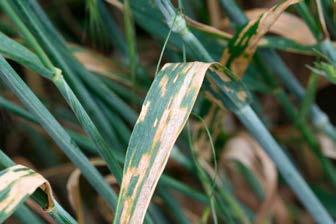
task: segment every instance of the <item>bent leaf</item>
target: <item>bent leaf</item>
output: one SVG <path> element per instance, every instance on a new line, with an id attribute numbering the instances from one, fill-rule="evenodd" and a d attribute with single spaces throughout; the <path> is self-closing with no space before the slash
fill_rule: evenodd
<path id="1" fill-rule="evenodd" d="M 253 173 L 261 184 L 262 184 L 265 195 L 263 202 L 260 205 L 256 214 L 256 223 L 263 223 L 271 211 L 272 203 L 277 192 L 277 173 L 275 165 L 265 152 L 262 149 L 258 143 L 246 133 L 243 132 L 228 141 L 225 148 L 226 148 L 225 152 L 222 157 L 223 164 L 227 164 L 228 161 L 236 161 L 241 163 Z"/>
<path id="2" fill-rule="evenodd" d="M 48 198 L 48 203 L 46 208 L 43 208 L 48 211 L 52 210 L 54 206 L 54 200 L 52 194 L 51 188 L 49 182 L 42 176 L 31 169 L 21 165 L 16 165 L 3 170 L 0 174 L 0 224 L 4 221 L 24 202 L 39 188 L 43 190 L 47 194 Z"/>
<path id="3" fill-rule="evenodd" d="M 0 54 L 1 54 L 5 57 L 15 61 L 18 63 L 23 65 L 35 72 L 42 75 L 47 78 L 51 78 L 53 74 L 53 72 L 51 71 L 43 65 L 39 58 L 33 53 L 29 50 L 17 42 L 8 37 L 0 31 Z"/>
<path id="4" fill-rule="evenodd" d="M 302 19 L 295 15 L 287 12 L 283 12 L 270 28 L 269 32 L 273 33 L 294 41 L 299 44 L 306 45 L 314 45 L 317 43 L 315 37 L 311 32 L 309 28 Z M 251 10 L 246 11 L 246 15 L 250 20 L 254 20 L 267 11 L 267 8 L 256 8 Z"/>
<path id="5" fill-rule="evenodd" d="M 132 133 L 125 160 L 124 172 L 114 223 L 142 223 L 151 198 L 154 192 L 157 183 L 162 173 L 167 162 L 172 148 L 176 140 L 183 128 L 190 114 L 199 92 L 206 73 L 210 70 L 209 74 L 210 80 L 216 77 L 216 82 L 220 81 L 212 92 L 219 95 L 229 102 L 224 106 L 234 109 L 240 108 L 246 102 L 248 94 L 242 91 L 235 91 L 237 86 L 232 84 L 237 82 L 232 80 L 231 74 L 228 75 L 218 64 L 197 62 L 189 63 L 166 64 L 156 76 L 146 97 L 139 117 Z M 215 84 L 211 82 L 210 87 Z"/>
<path id="6" fill-rule="evenodd" d="M 243 75 L 253 55 L 257 48 L 259 42 L 265 34 L 269 31 L 271 27 L 276 21 L 283 12 L 291 5 L 298 3 L 303 0 L 287 0 L 280 4 L 273 7 L 263 14 L 257 19 L 251 21 L 245 26 L 230 40 L 228 48 L 226 48 L 220 61 L 223 64 L 232 69 L 233 72 L 239 76 Z"/>

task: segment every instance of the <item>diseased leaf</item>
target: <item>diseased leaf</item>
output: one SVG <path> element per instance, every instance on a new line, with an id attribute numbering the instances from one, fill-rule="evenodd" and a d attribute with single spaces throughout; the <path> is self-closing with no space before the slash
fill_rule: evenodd
<path id="1" fill-rule="evenodd" d="M 54 208 L 54 201 L 50 185 L 48 181 L 44 177 L 27 167 L 20 165 L 16 165 L 3 170 L 0 174 L 0 224 L 4 221 L 24 202 L 39 188 L 43 190 L 47 194 L 48 198 L 48 204 L 45 210 L 50 211 Z"/>
<path id="2" fill-rule="evenodd" d="M 251 21 L 245 26 L 230 40 L 228 48 L 226 48 L 220 61 L 223 64 L 232 69 L 233 72 L 239 76 L 243 75 L 256 49 L 257 49 L 258 43 L 262 38 L 270 29 L 279 17 L 289 6 L 297 3 L 302 0 L 287 0 L 273 7 L 263 14 L 257 19 Z"/>
<path id="3" fill-rule="evenodd" d="M 293 40 L 299 44 L 308 45 L 316 45 L 316 40 L 314 36 L 311 32 L 309 28 L 302 19 L 291 13 L 283 12 L 270 28 L 268 32 L 271 32 L 287 38 Z M 257 8 L 250 10 L 246 11 L 247 17 L 251 20 L 256 20 L 260 16 L 267 11 L 267 8 Z"/>
<path id="4" fill-rule="evenodd" d="M 199 92 L 205 75 L 209 69 L 209 80 L 215 78 L 219 84 L 212 83 L 209 87 L 217 88 L 211 91 L 230 102 L 224 106 L 234 110 L 239 108 L 247 102 L 248 94 L 242 90 L 238 91 L 238 87 L 232 74 L 227 75 L 220 65 L 211 63 L 194 62 L 188 63 L 166 64 L 155 78 L 143 104 L 141 112 L 133 131 L 127 151 L 123 177 L 114 223 L 141 223 L 144 217 L 157 183 L 162 173 L 167 162 L 172 148 L 176 140 L 183 128 L 190 114 Z"/>

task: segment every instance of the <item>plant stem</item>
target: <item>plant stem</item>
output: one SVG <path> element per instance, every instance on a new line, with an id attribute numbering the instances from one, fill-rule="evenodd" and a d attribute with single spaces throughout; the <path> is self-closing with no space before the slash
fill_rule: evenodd
<path id="1" fill-rule="evenodd" d="M 61 57 L 67 59 L 63 61 L 66 65 L 71 71 L 71 76 L 74 81 L 77 75 L 79 76 L 83 83 L 84 83 L 91 89 L 113 110 L 118 111 L 123 118 L 130 124 L 132 125 L 136 122 L 137 114 L 110 89 L 106 85 L 103 81 L 85 69 L 83 65 L 76 60 L 71 54 L 65 42 L 61 37 L 58 32 L 55 28 L 50 22 L 48 18 L 40 8 L 38 4 L 33 0 L 31 0 L 25 7 L 27 8 L 26 12 L 29 16 L 34 18 L 34 21 L 40 25 L 36 28 L 42 33 L 37 36 L 43 38 L 43 42 L 46 43 L 48 49 L 51 55 L 59 54 Z M 66 70 L 63 68 L 65 76 L 67 74 Z M 45 35 L 49 38 L 44 38 Z M 56 49 L 53 45 L 57 46 Z M 51 44 L 50 40 L 53 40 Z"/>
<path id="2" fill-rule="evenodd" d="M 273 50 L 265 49 L 260 50 L 260 54 L 263 60 L 265 65 L 273 71 L 289 90 L 291 92 L 300 100 L 302 100 L 306 91 L 304 89 L 292 73 L 287 67 L 279 56 Z M 326 134 L 332 139 L 336 142 L 336 131 L 335 129 L 329 120 L 328 116 L 314 103 L 310 108 L 310 116 L 314 126 Z M 231 21 L 239 26 L 245 25 L 248 21 L 247 17 L 245 16 L 243 12 L 238 6 L 234 0 L 221 0 L 221 4 L 225 11 L 228 15 Z"/>
<path id="3" fill-rule="evenodd" d="M 300 117 L 305 118 L 310 107 L 313 103 L 315 101 L 315 97 L 317 89 L 318 83 L 319 78 L 317 74 L 313 73 L 312 72 L 309 78 L 306 93 L 304 99 L 303 99 L 299 114 Z"/>
<path id="4" fill-rule="evenodd" d="M 14 92 L 21 101 L 36 117 L 41 125 L 49 134 L 68 157 L 81 171 L 97 192 L 99 192 L 113 209 L 116 204 L 117 198 L 115 194 L 99 173 L 91 164 L 87 158 L 80 150 L 63 128 L 43 105 L 40 101 L 18 75 L 10 66 L 2 56 L 0 56 L 0 78 L 4 84 Z"/>
<path id="5" fill-rule="evenodd" d="M 40 46 L 32 35 L 25 26 L 16 16 L 12 15 L 18 21 L 15 23 L 19 24 L 24 36 L 27 40 L 39 54 L 40 58 L 44 59 L 46 66 L 51 70 L 55 72 L 51 80 L 55 85 L 61 93 L 75 114 L 81 125 L 91 138 L 92 138 L 93 142 L 97 145 L 100 156 L 106 161 L 107 165 L 111 172 L 116 178 L 119 183 L 121 182 L 122 174 L 122 169 L 119 165 L 116 158 L 113 153 L 113 151 L 105 141 L 99 132 L 89 116 L 63 77 L 61 71 L 53 66 L 49 59 L 44 53 Z M 4 4 L 9 11 L 13 11 L 10 5 Z"/>
<path id="6" fill-rule="evenodd" d="M 102 137 L 92 121 L 89 116 L 84 109 L 77 98 L 72 91 L 63 77 L 60 70 L 56 70 L 56 73 L 52 80 L 68 103 L 74 112 L 77 118 L 84 129 L 92 139 L 97 146 L 98 151 L 100 155 L 106 162 L 108 167 L 119 183 L 121 183 L 122 175 L 122 169 L 118 162 L 116 157 L 114 155 L 114 150 L 111 149 Z"/>
<path id="7" fill-rule="evenodd" d="M 333 186 L 336 187 L 336 180 L 335 169 L 332 163 L 325 156 L 322 152 L 319 143 L 310 127 L 306 123 L 304 117 L 301 116 L 294 106 L 289 100 L 285 93 L 280 89 L 274 89 L 273 93 L 284 109 L 287 115 L 291 120 L 299 131 L 309 147 L 315 155 L 320 161 L 323 169 L 325 173 L 330 179 Z"/>
<path id="8" fill-rule="evenodd" d="M 304 118 L 306 116 L 300 116 L 299 113 L 295 107 L 291 102 L 286 94 L 275 79 L 269 73 L 269 71 L 262 66 L 261 61 L 259 55 L 256 55 L 255 60 L 256 65 L 260 68 L 262 77 L 269 87 L 273 89 L 273 93 L 279 103 L 284 110 L 287 115 L 295 125 L 298 130 L 303 138 L 307 143 L 310 149 L 319 160 L 321 162 L 323 169 L 326 174 L 331 180 L 333 185 L 336 187 L 336 176 L 334 171 L 335 169 L 333 165 L 323 154 L 314 133 L 309 126 Z M 308 104 L 305 110 L 308 110 L 311 103 L 306 103 L 307 96 L 304 96 L 303 103 Z M 307 90 L 306 94 L 311 93 L 311 90 Z M 308 100 L 312 102 L 314 100 Z"/>
<path id="9" fill-rule="evenodd" d="M 206 197 L 201 193 L 178 181 L 169 176 L 163 174 L 160 179 L 158 185 L 161 187 L 163 187 L 176 190 L 187 196 L 196 200 L 202 203 L 206 203 L 207 201 Z M 37 124 L 40 122 L 36 119 L 34 115 L 31 114 L 27 111 L 7 100 L 0 96 L 0 108 L 3 108 L 27 120 Z M 68 134 L 74 139 L 77 144 L 83 145 L 91 150 L 90 153 L 98 153 L 91 140 L 71 130 L 67 129 Z M 176 155 L 173 150 L 171 157 L 180 164 L 187 169 L 191 169 L 191 164 L 189 164 L 189 161 L 183 162 L 184 160 L 181 161 L 181 159 L 185 159 L 184 157 L 180 159 L 181 155 Z M 118 159 L 119 163 L 124 161 L 124 156 L 119 156 Z"/>
<path id="10" fill-rule="evenodd" d="M 106 139 L 113 139 L 109 141 L 111 148 L 119 148 L 121 147 L 119 142 L 115 135 L 115 133 L 106 121 L 104 114 L 99 110 L 99 108 L 88 91 L 83 84 L 78 78 L 74 71 L 69 64 L 68 58 L 62 55 L 59 51 L 61 51 L 60 47 L 56 46 L 55 42 L 51 41 L 56 37 L 49 38 L 41 28 L 40 22 L 31 14 L 31 10 L 27 10 L 24 5 L 29 3 L 27 2 L 14 0 L 9 2 L 7 1 L 3 1 L 11 5 L 12 9 L 16 12 L 15 17 L 19 17 L 25 24 L 29 29 L 35 36 L 31 35 L 32 37 L 37 39 L 41 45 L 42 45 L 46 48 L 50 58 L 58 64 L 62 70 L 62 72 L 76 94 L 79 97 L 85 108 L 89 113 L 90 117 L 94 120 L 98 128 Z"/>

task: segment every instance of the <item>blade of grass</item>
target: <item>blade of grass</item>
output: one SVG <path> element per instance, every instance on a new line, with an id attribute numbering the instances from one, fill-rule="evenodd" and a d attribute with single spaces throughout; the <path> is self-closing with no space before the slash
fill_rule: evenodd
<path id="1" fill-rule="evenodd" d="M 28 2 L 24 2 L 25 12 L 29 15 L 28 18 L 34 18 L 35 23 L 30 25 L 34 25 L 38 24 L 37 29 L 40 30 L 39 38 L 43 39 L 44 42 L 52 52 L 51 54 L 60 54 L 64 58 L 66 58 L 67 65 L 73 72 L 78 74 L 83 82 L 93 90 L 112 109 L 118 111 L 123 118 L 128 122 L 133 125 L 135 121 L 137 116 L 135 112 L 113 92 L 106 86 L 104 82 L 96 77 L 92 75 L 74 58 L 66 45 L 66 42 L 62 39 L 57 31 L 51 23 L 47 17 L 36 2 L 37 1 L 33 0 Z M 58 47 L 54 48 L 52 47 L 53 45 Z M 48 38 L 42 38 L 44 37 L 50 37 Z"/>
<path id="2" fill-rule="evenodd" d="M 114 150 L 111 149 L 102 137 L 96 127 L 87 113 L 65 80 L 60 70 L 51 65 L 51 62 L 45 64 L 50 67 L 43 69 L 46 71 L 55 71 L 45 78 L 47 78 L 52 81 L 63 96 L 71 108 L 74 112 L 81 125 L 88 134 L 92 139 L 97 146 L 99 154 L 102 156 L 107 163 L 110 170 L 116 177 L 118 181 L 121 181 L 121 168 L 118 163 L 113 153 Z M 10 54 L 11 58 L 16 59 L 20 58 L 21 52 L 16 50 L 21 50 L 24 52 L 30 52 L 17 43 L 2 35 L 2 39 L 5 43 L 9 43 L 11 45 L 7 45 L 8 51 L 12 53 L 7 53 L 7 55 Z M 42 64 L 34 54 L 30 53 L 31 58 L 36 59 L 33 61 L 28 61 L 31 63 L 23 62 L 23 63 L 28 66 L 35 63 L 37 65 L 35 67 L 43 68 Z M 32 35 L 29 35 L 27 30 L 25 35 L 30 37 L 26 39 L 33 39 Z M 41 57 L 48 59 L 48 56 Z M 2 49 L 3 44 L 0 47 Z"/>
<path id="3" fill-rule="evenodd" d="M 164 67 L 156 77 L 149 91 L 145 101 L 137 123 L 133 131 L 127 153 L 123 179 L 114 223 L 125 222 L 131 222 L 135 220 L 142 221 L 147 207 L 157 182 L 167 161 L 172 146 L 185 123 L 190 113 L 205 74 L 211 63 L 207 63 L 193 62 L 195 63 L 175 64 L 169 64 Z M 300 175 L 295 169 L 277 144 L 267 131 L 269 140 L 262 140 L 260 136 L 256 135 L 257 139 L 271 157 L 280 170 L 284 177 L 308 210 L 319 223 L 331 223 L 331 218 L 309 188 Z M 232 76 L 226 69 L 218 74 L 210 73 L 210 83 L 211 91 L 215 97 L 220 99 L 224 106 L 233 110 L 249 129 L 251 131 L 252 124 L 257 126 L 262 125 L 260 119 L 256 120 L 250 121 L 247 115 L 253 114 L 253 118 L 257 118 L 253 111 L 246 103 L 247 98 L 247 94 L 244 90 L 239 90 L 240 84 L 231 80 Z M 211 69 L 222 71 L 218 66 Z M 148 127 L 154 127 L 148 134 Z M 276 157 L 277 153 L 281 156 L 281 160 Z M 195 83 L 191 84 L 194 78 Z M 247 120 L 253 123 L 246 123 Z"/>
<path id="4" fill-rule="evenodd" d="M 215 180 L 211 181 L 204 171 L 199 162 L 196 155 L 195 156 L 195 151 L 194 147 L 192 143 L 192 137 L 190 133 L 191 132 L 190 127 L 189 125 L 188 127 L 189 139 L 189 143 L 191 151 L 195 166 L 197 170 L 197 173 L 205 191 L 208 197 L 210 207 L 212 215 L 212 221 L 216 224 L 218 223 L 218 220 L 216 211 L 215 194 L 214 196 L 215 187 L 214 189 Z"/>
<path id="5" fill-rule="evenodd" d="M 6 1 L 2 1 L 1 4 L 6 6 L 6 11 L 12 19 L 14 21 L 18 20 L 22 23 L 30 23 L 23 25 L 28 25 L 29 29 L 26 26 L 22 27 L 18 26 L 20 30 L 24 35 L 27 41 L 35 40 L 35 42 L 39 41 L 39 43 L 47 48 L 46 52 L 50 53 L 51 50 L 50 59 L 51 58 L 57 62 L 56 64 L 59 64 L 65 77 L 75 92 L 79 97 L 84 106 L 89 112 L 90 117 L 95 121 L 95 123 L 105 138 L 110 140 L 109 142 L 111 146 L 115 148 L 119 148 L 120 146 L 114 132 L 110 126 L 106 122 L 102 113 L 92 97 L 81 81 L 77 77 L 73 70 L 67 62 L 71 63 L 70 59 L 66 61 L 67 57 L 63 56 L 59 53 L 61 47 L 56 48 L 54 47 L 58 47 L 52 41 L 54 38 L 49 39 L 44 35 L 39 26 L 39 23 L 34 16 L 31 16 L 27 11 L 22 4 L 27 4 L 27 2 Z M 37 52 L 37 56 L 45 55 L 44 51 L 42 50 Z M 10 11 L 14 11 L 13 15 L 7 12 Z M 23 15 L 24 19 L 18 17 Z M 32 37 L 31 32 L 36 35 Z M 28 30 L 28 32 L 23 32 L 23 30 Z M 34 49 L 39 49 L 35 45 Z M 49 67 L 54 66 L 50 63 Z M 43 62 L 46 61 L 41 59 Z M 44 58 L 48 56 L 42 57 Z"/>
<path id="6" fill-rule="evenodd" d="M 4 34 L 0 32 L 0 53 L 5 57 L 13 60 L 17 62 L 26 66 L 32 70 L 45 77 L 51 77 L 52 73 L 52 71 L 46 68 L 42 63 L 38 57 L 30 51 L 21 45 L 11 39 Z"/>
<path id="7" fill-rule="evenodd" d="M 36 124 L 40 124 L 37 118 L 27 111 L 11 102 L 1 96 L 0 97 L 0 108 L 2 108 L 11 112 L 27 120 Z M 87 148 L 91 150 L 89 152 L 93 153 L 91 152 L 97 153 L 96 147 L 94 145 L 89 139 L 82 135 L 69 129 L 65 129 L 70 137 L 78 144 Z M 123 161 L 123 160 L 119 158 L 119 161 Z"/>
<path id="8" fill-rule="evenodd" d="M 268 85 L 272 90 L 273 95 L 274 95 L 286 114 L 293 123 L 300 133 L 302 137 L 307 143 L 310 149 L 319 160 L 323 168 L 324 173 L 331 179 L 331 183 L 336 187 L 336 180 L 335 169 L 332 163 L 326 157 L 322 152 L 314 133 L 307 123 L 306 120 L 299 116 L 299 113 L 294 105 L 290 100 L 284 91 L 277 83 L 272 77 L 268 70 L 263 67 L 261 61 L 259 57 L 255 57 L 254 61 L 259 70 L 263 74 L 263 78 Z"/>
<path id="9" fill-rule="evenodd" d="M 304 2 L 303 1 L 297 9 L 298 11 L 302 16 L 305 21 L 309 26 L 309 27 L 313 33 L 314 32 L 316 39 L 319 41 L 318 48 L 325 56 L 331 60 L 334 65 L 336 65 L 336 50 L 332 45 L 331 40 L 330 42 L 330 37 L 325 20 L 325 17 L 323 8 L 321 0 L 314 0 L 318 17 L 318 19 L 315 19 L 315 18 L 309 10 L 308 5 Z"/>
<path id="10" fill-rule="evenodd" d="M 163 187 L 175 190 L 184 194 L 202 203 L 206 203 L 206 199 L 203 194 L 176 180 L 166 175 L 162 175 L 158 184 Z M 27 120 L 37 124 L 39 123 L 37 119 L 31 114 L 20 107 L 0 96 L 0 108 L 3 108 Z M 82 135 L 68 129 L 67 128 L 67 132 L 76 143 L 84 146 L 85 147 L 89 148 L 91 153 L 97 154 L 96 149 L 91 141 Z M 190 163 L 186 162 L 178 162 L 181 164 L 187 169 L 191 169 Z M 171 157 L 177 161 L 180 161 L 176 158 L 180 158 L 174 154 L 177 154 L 173 152 Z M 121 162 L 124 162 L 124 157 L 119 156 L 121 157 L 117 159 Z"/>
<path id="11" fill-rule="evenodd" d="M 137 61 L 137 66 L 134 68 L 137 76 L 137 81 L 140 81 L 142 85 L 148 86 L 149 84 L 148 75 L 145 70 L 139 62 L 139 59 L 137 55 L 138 54 L 134 54 L 133 58 L 129 57 L 131 56 L 128 51 L 129 49 L 127 45 L 129 41 L 127 35 L 128 37 L 128 31 L 126 26 L 126 39 L 124 36 L 120 31 L 114 21 L 112 17 L 108 12 L 108 10 L 105 4 L 104 5 L 104 0 L 97 0 L 96 4 L 100 13 L 103 18 L 102 21 L 104 21 L 103 27 L 104 25 L 108 31 L 113 31 L 108 33 L 112 43 L 124 57 L 125 56 L 125 60 L 122 61 L 126 67 L 132 66 L 132 60 Z M 123 12 L 125 11 L 124 5 L 120 4 L 120 8 L 117 8 Z M 111 3 L 110 1 L 106 1 L 106 2 Z M 126 13 L 128 13 L 126 8 Z"/>
<path id="12" fill-rule="evenodd" d="M 39 122 L 73 163 L 79 168 L 80 168 L 83 174 L 92 185 L 95 190 L 100 193 L 113 209 L 116 201 L 116 195 L 107 184 L 102 177 L 85 156 L 74 143 L 73 141 L 61 126 L 50 113 L 42 104 L 38 99 L 5 60 L 4 58 L 0 56 L 0 77 L 3 83 L 14 92 L 26 107 L 38 118 Z"/>
<path id="13" fill-rule="evenodd" d="M 16 210 L 13 215 L 16 218 L 21 222 L 19 223 L 25 224 L 29 224 L 34 223 L 39 224 L 43 224 L 44 222 L 29 209 L 29 207 L 23 204 L 24 205 L 20 205 Z"/>
<path id="14" fill-rule="evenodd" d="M 133 86 L 134 87 L 136 83 L 136 73 L 139 62 L 138 61 L 138 56 L 136 44 L 135 25 L 134 26 L 133 16 L 131 10 L 130 5 L 128 0 L 124 0 L 123 15 L 124 22 L 124 26 L 126 31 L 127 46 L 128 52 L 128 57 L 130 61 L 130 67 L 132 80 Z"/>
<path id="15" fill-rule="evenodd" d="M 303 99 L 299 114 L 299 118 L 300 117 L 304 119 L 306 116 L 308 112 L 310 107 L 314 102 L 317 89 L 318 82 L 319 78 L 317 74 L 313 73 L 311 73 L 308 82 L 307 89 L 305 93 L 305 97 Z"/>

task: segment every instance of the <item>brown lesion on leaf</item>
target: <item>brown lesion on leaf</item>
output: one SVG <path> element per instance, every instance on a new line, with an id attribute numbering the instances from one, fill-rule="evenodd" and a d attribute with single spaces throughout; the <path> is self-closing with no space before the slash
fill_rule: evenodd
<path id="1" fill-rule="evenodd" d="M 166 126 L 168 119 L 171 107 L 167 107 L 162 114 L 162 115 L 158 123 L 158 126 L 157 126 L 155 134 L 152 142 L 152 146 L 156 144 L 160 139 L 160 135 L 161 137 L 162 132 Z"/>

